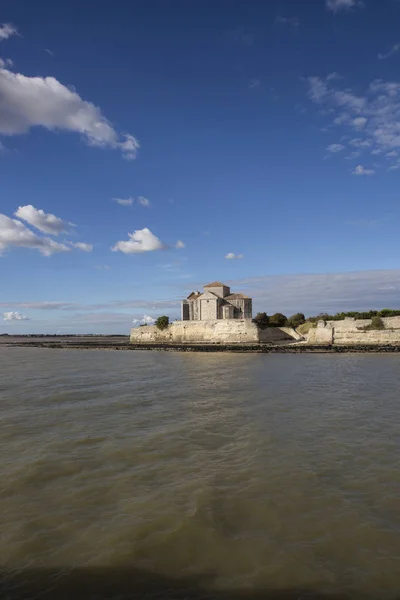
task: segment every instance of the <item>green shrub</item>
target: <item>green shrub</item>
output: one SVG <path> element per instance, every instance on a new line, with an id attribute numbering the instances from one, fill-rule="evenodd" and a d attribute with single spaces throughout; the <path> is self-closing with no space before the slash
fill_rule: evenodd
<path id="1" fill-rule="evenodd" d="M 160 330 L 162 330 L 166 329 L 169 325 L 169 317 L 167 316 L 162 316 L 158 317 L 155 323 L 156 327 Z"/>
<path id="2" fill-rule="evenodd" d="M 374 316 L 370 325 L 365 328 L 367 330 L 384 330 L 385 328 L 384 322 L 380 316 Z"/>
<path id="3" fill-rule="evenodd" d="M 267 314 L 268 313 L 262 312 L 264 313 L 257 313 L 257 314 L 252 320 L 252 322 L 256 324 L 258 328 L 262 330 L 266 329 L 269 325 L 269 318 Z"/>
<path id="4" fill-rule="evenodd" d="M 288 318 L 288 326 L 294 328 L 296 328 L 305 323 L 305 315 L 302 313 L 297 313 Z"/>
<path id="5" fill-rule="evenodd" d="M 288 320 L 286 316 L 281 313 L 276 313 L 270 317 L 269 320 L 269 326 L 272 327 L 285 327 L 287 324 Z"/>

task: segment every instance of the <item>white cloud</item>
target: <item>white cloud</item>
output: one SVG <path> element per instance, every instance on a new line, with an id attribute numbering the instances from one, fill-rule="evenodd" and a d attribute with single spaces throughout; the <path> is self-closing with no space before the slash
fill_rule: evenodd
<path id="1" fill-rule="evenodd" d="M 77 243 L 70 242 L 70 245 L 82 251 L 87 252 L 92 252 L 93 248 L 93 245 L 91 244 L 86 243 L 82 242 L 75 242 Z"/>
<path id="2" fill-rule="evenodd" d="M 12 67 L 13 66 L 13 62 L 12 59 L 9 58 L 5 59 L 0 58 L 0 69 L 8 67 Z"/>
<path id="3" fill-rule="evenodd" d="M 137 202 L 141 205 L 146 207 L 150 207 L 151 203 L 150 204 L 150 200 L 143 196 L 139 196 L 137 199 Z"/>
<path id="4" fill-rule="evenodd" d="M 31 302 L 4 302 L 0 303 L 0 307 L 13 307 L 26 309 L 45 310 L 70 310 L 79 306 L 75 303 L 65 302 Z"/>
<path id="5" fill-rule="evenodd" d="M 350 139 L 349 144 L 357 148 L 361 149 L 368 148 L 372 145 L 372 141 L 368 139 L 362 140 L 364 139 L 359 138 L 355 138 L 351 140 Z"/>
<path id="6" fill-rule="evenodd" d="M 133 202 L 134 202 L 134 198 L 130 197 L 125 199 L 117 198 L 113 198 L 113 201 L 117 203 L 122 206 L 132 206 Z"/>
<path id="7" fill-rule="evenodd" d="M 143 324 L 152 325 L 155 323 L 155 319 L 152 317 L 148 315 L 144 315 L 142 319 L 141 318 L 141 323 Z"/>
<path id="8" fill-rule="evenodd" d="M 61 130 L 73 132 L 83 135 L 89 145 L 105 148 L 119 149 L 122 153 L 124 158 L 131 160 L 135 158 L 139 147 L 138 141 L 130 134 L 119 135 L 102 114 L 100 108 L 89 102 L 82 99 L 77 92 L 65 86 L 53 77 L 30 77 L 18 73 L 14 73 L 3 67 L 0 71 L 0 96 L 2 100 L 0 115 L 0 134 L 9 135 L 17 135 L 26 133 L 33 127 L 43 127 L 51 131 L 56 130 Z"/>
<path id="9" fill-rule="evenodd" d="M 348 10 L 357 7 L 363 6 L 363 2 L 360 0 L 326 0 L 325 4 L 327 9 L 335 13 L 341 10 Z"/>
<path id="10" fill-rule="evenodd" d="M 151 203 L 149 199 L 143 196 L 138 196 L 136 200 L 134 197 L 129 197 L 125 199 L 113 197 L 113 201 L 121 205 L 122 206 L 131 206 L 136 202 L 142 206 L 146 207 L 150 207 Z"/>
<path id="11" fill-rule="evenodd" d="M 357 95 L 350 89 L 341 90 L 336 88 L 335 82 L 331 84 L 326 78 L 308 77 L 310 99 L 323 109 L 325 115 L 332 120 L 334 124 L 344 128 L 349 128 L 352 132 L 356 127 L 359 137 L 351 139 L 349 143 L 357 149 L 364 150 L 370 149 L 373 154 L 377 154 L 381 151 L 386 153 L 400 149 L 400 82 L 377 80 L 372 81 L 363 95 Z"/>
<path id="12" fill-rule="evenodd" d="M 8 23 L 5 23 L 0 25 L 0 41 L 5 40 L 9 38 L 14 35 L 18 35 L 18 31 L 17 30 L 13 25 Z"/>
<path id="13" fill-rule="evenodd" d="M 186 246 L 184 242 L 180 240 L 178 240 L 175 245 L 175 248 L 180 249 L 186 248 L 184 247 Z"/>
<path id="14" fill-rule="evenodd" d="M 4 312 L 3 315 L 3 320 L 6 321 L 25 321 L 30 319 L 28 317 L 23 315 L 19 312 Z"/>
<path id="15" fill-rule="evenodd" d="M 127 241 L 119 241 L 112 247 L 112 251 L 120 251 L 126 254 L 130 254 L 141 253 L 165 249 L 166 245 L 157 238 L 148 228 L 143 228 L 145 229 L 135 231 L 132 233 L 127 233 L 130 239 Z"/>
<path id="16" fill-rule="evenodd" d="M 106 265 L 99 265 L 95 267 L 96 269 L 105 270 L 110 270 L 110 266 Z"/>
<path id="17" fill-rule="evenodd" d="M 380 53 L 378 54 L 378 58 L 381 60 L 387 59 L 388 58 L 399 51 L 400 49 L 400 44 L 398 43 L 394 45 L 393 45 L 391 49 L 386 53 Z"/>
<path id="18" fill-rule="evenodd" d="M 351 155 L 346 156 L 345 159 L 348 160 L 352 160 L 358 158 L 361 154 L 361 152 L 359 151 L 354 151 L 349 154 Z"/>
<path id="19" fill-rule="evenodd" d="M 353 175 L 360 176 L 367 175 L 365 176 L 372 175 L 376 172 L 372 169 L 367 169 L 361 165 L 357 165 L 359 166 L 356 166 L 352 173 Z"/>
<path id="20" fill-rule="evenodd" d="M 15 219 L 12 219 L 3 214 L 0 214 L 0 253 L 9 247 L 19 247 L 37 249 L 43 256 L 49 256 L 58 252 L 67 252 L 71 249 L 64 244 L 58 243 L 49 238 L 39 236 L 29 229 L 21 222 Z"/>
<path id="21" fill-rule="evenodd" d="M 52 214 L 46 214 L 42 209 L 37 209 L 31 205 L 27 205 L 25 206 L 20 206 L 14 214 L 17 217 L 25 221 L 42 232 L 57 236 L 58 235 L 66 230 L 70 224 Z"/>
<path id="22" fill-rule="evenodd" d="M 357 117 L 353 119 L 352 124 L 353 125 L 355 129 L 360 130 L 364 128 L 368 121 L 369 120 L 364 117 Z"/>
<path id="23" fill-rule="evenodd" d="M 299 20 L 295 17 L 288 17 L 280 16 L 278 15 L 275 19 L 275 24 L 280 25 L 289 25 L 296 28 L 300 26 Z"/>
<path id="24" fill-rule="evenodd" d="M 397 157 L 398 156 L 398 152 L 394 150 L 392 151 L 387 153 L 386 156 L 389 158 L 393 157 Z"/>
<path id="25" fill-rule="evenodd" d="M 398 308 L 400 293 L 400 269 L 395 270 L 363 271 L 340 273 L 303 274 L 259 277 L 225 282 L 235 289 L 242 290 L 253 299 L 253 312 L 268 310 L 270 314 L 279 311 L 285 314 L 293 314 L 300 311 L 305 313 L 314 315 L 324 312 L 335 313 L 340 311 L 380 309 L 384 307 L 393 308 Z"/>
<path id="26" fill-rule="evenodd" d="M 327 147 L 327 151 L 331 152 L 332 153 L 336 153 L 340 152 L 345 149 L 345 146 L 341 144 L 332 144 Z"/>
<path id="27" fill-rule="evenodd" d="M 124 134 L 125 140 L 124 142 L 118 144 L 121 149 L 123 153 L 123 157 L 127 160 L 135 160 L 137 156 L 138 151 L 140 147 L 138 140 L 133 136 L 129 134 Z"/>
<path id="28" fill-rule="evenodd" d="M 243 254 L 236 254 L 231 252 L 225 255 L 225 258 L 229 260 L 239 260 L 243 258 Z"/>

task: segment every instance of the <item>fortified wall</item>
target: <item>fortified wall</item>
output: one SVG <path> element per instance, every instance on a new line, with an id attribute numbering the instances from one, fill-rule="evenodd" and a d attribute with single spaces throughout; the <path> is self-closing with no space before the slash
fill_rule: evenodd
<path id="1" fill-rule="evenodd" d="M 400 344 L 400 317 L 390 317 L 381 319 L 385 326 L 385 330 L 364 330 L 371 324 L 372 320 L 368 319 L 363 320 L 359 319 L 349 318 L 339 321 L 322 321 L 318 322 L 317 327 L 310 330 L 307 339 L 307 343 L 311 345 L 350 345 L 354 344 L 365 345 L 371 344 L 380 345 L 396 345 Z"/>
<path id="2" fill-rule="evenodd" d="M 176 321 L 172 323 L 163 331 L 154 326 L 144 326 L 131 329 L 130 342 L 147 344 L 156 343 L 191 343 L 238 344 L 263 342 L 272 343 L 292 342 L 303 338 L 291 328 L 269 328 L 262 331 L 249 319 L 240 320 L 236 319 L 220 319 L 205 321 Z"/>

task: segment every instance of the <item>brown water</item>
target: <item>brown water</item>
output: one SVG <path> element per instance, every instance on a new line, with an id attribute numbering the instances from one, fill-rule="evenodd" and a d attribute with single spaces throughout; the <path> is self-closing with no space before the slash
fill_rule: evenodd
<path id="1" fill-rule="evenodd" d="M 76 351 L 0 348 L 0 583 L 1 598 L 252 598 L 374 598 L 391 599 L 400 597 L 400 355 L 248 355 L 139 352 Z"/>

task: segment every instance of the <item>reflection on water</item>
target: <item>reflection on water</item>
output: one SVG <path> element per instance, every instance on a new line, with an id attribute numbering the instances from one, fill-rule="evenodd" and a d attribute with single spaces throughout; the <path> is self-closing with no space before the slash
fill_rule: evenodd
<path id="1" fill-rule="evenodd" d="M 0 541 L 0 558 L 3 582 L 2 597 L 19 598 L 41 594 L 46 598 L 118 598 L 148 595 L 169 598 L 293 598 L 310 597 L 359 598 L 400 598 L 400 474 L 399 405 L 400 357 L 375 355 L 248 355 L 133 352 L 48 351 L 36 349 L 0 348 L 0 451 L 0 513 L 3 517 Z"/>

